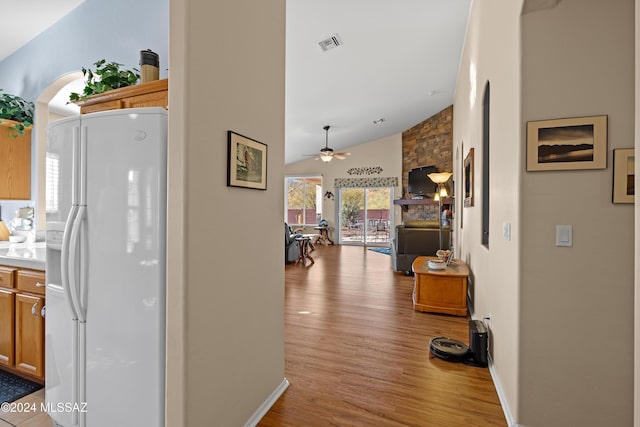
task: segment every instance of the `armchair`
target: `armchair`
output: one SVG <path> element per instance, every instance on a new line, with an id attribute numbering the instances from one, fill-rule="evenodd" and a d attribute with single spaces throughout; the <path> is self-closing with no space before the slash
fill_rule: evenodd
<path id="1" fill-rule="evenodd" d="M 294 262 L 298 259 L 299 255 L 299 246 L 290 228 L 287 223 L 284 224 L 285 238 L 285 263 L 289 263 Z"/>
<path id="2" fill-rule="evenodd" d="M 426 221 L 417 220 L 413 221 L 409 221 L 403 225 L 396 225 L 395 236 L 392 242 L 392 265 L 394 270 L 407 274 L 411 274 L 411 266 L 413 262 L 418 256 L 425 255 L 435 256 L 436 251 L 439 249 L 439 229 L 437 221 Z M 449 242 L 449 227 L 443 227 L 443 242 Z"/>

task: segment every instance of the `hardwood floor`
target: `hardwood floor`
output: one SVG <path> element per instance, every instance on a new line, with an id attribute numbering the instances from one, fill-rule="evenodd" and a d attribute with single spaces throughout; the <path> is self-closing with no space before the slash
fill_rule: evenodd
<path id="1" fill-rule="evenodd" d="M 427 345 L 432 337 L 445 336 L 468 343 L 468 318 L 417 312 L 412 307 L 413 278 L 391 271 L 391 257 L 359 247 L 318 245 L 313 254 L 315 265 L 286 265 L 285 318 L 285 374 L 291 385 L 262 420 L 258 426 L 448 426 L 503 426 L 507 424 L 488 369 L 447 362 L 430 356 Z"/>
<path id="2" fill-rule="evenodd" d="M 468 318 L 417 312 L 412 307 L 413 278 L 392 272 L 390 257 L 361 247 L 317 245 L 312 255 L 316 264 L 304 266 L 290 264 L 286 266 L 285 305 L 285 374 L 291 385 L 260 423 L 262 427 L 363 426 L 371 427 L 430 426 L 503 426 L 507 425 L 488 369 L 451 363 L 429 356 L 428 341 L 435 336 L 446 336 L 468 343 Z M 51 420 L 46 414 L 30 413 L 0 414 L 0 426 L 37 427 L 51 426 Z M 22 399 L 41 403 L 45 394 L 41 390 Z"/>

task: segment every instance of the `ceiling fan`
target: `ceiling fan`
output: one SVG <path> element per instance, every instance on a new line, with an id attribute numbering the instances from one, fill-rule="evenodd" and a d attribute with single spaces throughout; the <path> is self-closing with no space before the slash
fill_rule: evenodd
<path id="1" fill-rule="evenodd" d="M 330 162 L 334 158 L 341 160 L 345 159 L 345 158 L 351 154 L 347 152 L 335 152 L 332 148 L 328 147 L 328 130 L 331 128 L 328 125 L 323 127 L 326 133 L 325 147 L 321 148 L 319 155 L 313 154 L 315 155 L 306 155 L 309 156 L 317 156 L 314 160 L 321 160 L 324 162 Z"/>

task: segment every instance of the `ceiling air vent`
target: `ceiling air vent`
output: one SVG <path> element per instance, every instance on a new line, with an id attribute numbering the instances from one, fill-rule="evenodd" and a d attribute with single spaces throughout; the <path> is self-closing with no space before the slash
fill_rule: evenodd
<path id="1" fill-rule="evenodd" d="M 334 34 L 328 38 L 319 42 L 320 47 L 323 51 L 327 51 L 340 46 L 343 44 L 338 34 Z"/>

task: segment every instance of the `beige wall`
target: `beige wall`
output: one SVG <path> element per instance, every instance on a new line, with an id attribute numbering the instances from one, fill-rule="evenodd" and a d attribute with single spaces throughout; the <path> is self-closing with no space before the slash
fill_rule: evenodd
<path id="1" fill-rule="evenodd" d="M 600 170 L 545 172 L 522 172 L 522 268 L 521 272 L 520 389 L 519 422 L 526 425 L 564 426 L 630 425 L 632 421 L 633 365 L 633 282 L 634 260 L 633 205 L 611 204 L 613 149 L 633 147 L 634 113 L 634 0 L 563 0 L 554 8 L 524 15 L 522 21 L 522 124 L 530 120 L 599 115 L 608 115 L 608 168 Z M 573 225 L 574 246 L 569 248 L 555 247 L 555 227 L 559 224 Z M 601 342 L 616 343 L 613 351 Z"/>
<path id="2" fill-rule="evenodd" d="M 640 427 L 640 317 L 640 264 L 636 255 L 635 268 L 635 284 L 634 313 L 635 319 L 634 324 L 635 328 L 634 353 L 634 427 Z M 640 151 L 640 74 L 636 70 L 635 77 L 635 149 Z M 640 0 L 635 0 L 635 69 L 640 71 Z M 635 198 L 635 254 L 640 253 L 640 212 L 638 208 L 640 205 L 640 198 Z M 640 162 L 635 162 L 635 188 L 640 188 Z"/>
<path id="3" fill-rule="evenodd" d="M 473 1 L 461 60 L 454 101 L 453 150 L 455 194 L 463 194 L 462 163 L 470 148 L 474 148 L 475 158 L 474 207 L 462 208 L 462 197 L 456 197 L 456 254 L 467 262 L 472 270 L 470 289 L 475 319 L 490 316 L 492 372 L 508 419 L 512 423 L 517 417 L 518 390 L 519 296 L 518 279 L 520 259 L 520 228 L 519 187 L 521 167 L 520 158 L 521 148 L 518 142 L 521 137 L 520 115 L 519 68 L 520 49 L 519 42 L 519 16 L 521 3 L 510 0 L 491 1 Z M 491 82 L 490 170 L 491 220 L 490 225 L 489 250 L 481 245 L 482 179 L 482 102 L 486 81 Z M 506 223 L 511 225 L 511 241 L 504 240 L 501 227 Z"/>
<path id="4" fill-rule="evenodd" d="M 493 372 L 510 423 L 529 426 L 600 425 L 630 425 L 632 416 L 633 348 L 633 206 L 611 204 L 612 170 L 612 149 L 633 146 L 633 51 L 633 0 L 618 0 L 611 2 L 564 0 L 555 7 L 544 6 L 519 18 L 521 2 L 506 1 L 473 3 L 454 103 L 454 156 L 457 183 L 461 184 L 460 165 L 469 148 L 474 146 L 476 171 L 475 194 L 481 196 L 481 105 L 485 82 L 491 81 L 490 178 L 491 203 L 490 244 L 488 251 L 480 244 L 481 202 L 463 211 L 464 228 L 458 227 L 461 255 L 472 266 L 472 296 L 476 318 L 491 314 Z M 525 121 L 602 114 L 609 115 L 609 163 L 607 169 L 565 172 L 525 172 Z M 555 225 L 573 225 L 574 245 L 570 248 L 555 247 Z M 503 224 L 511 223 L 511 242 L 502 237 Z M 614 352 L 600 340 L 618 343 Z"/>
<path id="5" fill-rule="evenodd" d="M 627 68 L 633 49 L 632 0 L 610 2 L 563 0 L 557 8 L 525 15 L 520 51 L 519 2 L 503 1 L 473 3 L 455 99 L 454 157 L 458 195 L 462 181 L 459 167 L 469 147 L 476 147 L 476 178 L 481 172 L 481 98 L 485 80 L 491 80 L 491 238 L 489 251 L 480 245 L 480 202 L 463 212 L 464 228 L 458 227 L 459 254 L 471 264 L 476 317 L 491 314 L 493 372 L 511 420 L 524 425 L 600 425 L 629 425 L 632 414 L 632 337 L 633 207 L 610 204 L 611 168 L 601 171 L 527 173 L 523 169 L 524 121 L 532 119 L 597 114 L 609 114 L 609 149 L 633 145 L 633 70 Z M 205 425 L 213 415 L 223 425 L 242 425 L 283 381 L 281 230 L 283 190 L 284 90 L 284 1 L 220 1 L 212 5 L 191 0 L 171 1 L 171 107 L 182 113 L 170 116 L 170 228 L 169 279 L 168 425 Z M 262 192 L 225 187 L 226 134 L 230 128 L 269 144 L 269 191 Z M 552 244 L 556 224 L 574 224 L 574 248 L 557 248 Z M 244 214 L 257 204 L 265 206 L 263 218 L 249 220 Z M 616 342 L 616 353 L 595 345 L 606 337 Z M 543 54 L 563 67 L 537 67 Z M 244 243 L 259 231 L 263 245 L 253 248 Z M 522 70 L 522 96 L 520 92 L 520 54 L 526 67 L 536 68 L 538 75 Z M 502 239 L 502 223 L 511 223 L 512 241 Z M 216 78 L 202 83 L 202 75 L 216 70 Z M 601 262 L 609 262 L 614 268 L 590 269 Z M 300 164 L 287 166 L 287 173 L 296 173 Z M 476 180 L 475 194 L 480 195 L 480 179 Z M 352 166 L 372 166 L 359 161 Z M 267 66 L 253 67 L 253 60 Z"/>
<path id="6" fill-rule="evenodd" d="M 383 171 L 380 175 L 370 175 L 374 177 L 397 177 L 399 185 L 394 190 L 396 199 L 401 198 L 402 160 L 402 134 L 397 134 L 389 137 L 352 147 L 347 150 L 352 154 L 344 160 L 333 160 L 329 163 L 325 163 L 319 160 L 310 159 L 286 165 L 285 174 L 289 176 L 296 175 L 323 175 L 323 193 L 329 190 L 337 196 L 333 181 L 337 178 L 347 178 L 354 177 L 358 178 L 369 177 L 369 175 L 356 176 L 346 173 L 350 168 L 359 167 L 382 167 Z M 331 227 L 336 227 L 336 202 L 323 199 L 323 218 L 328 220 Z M 394 215 L 396 223 L 401 222 L 400 209 L 397 205 L 394 209 Z M 332 238 L 337 238 L 334 231 Z"/>
<path id="7" fill-rule="evenodd" d="M 170 42 L 169 199 L 167 406 L 167 426 L 198 426 L 202 425 L 239 426 L 256 420 L 255 413 L 284 387 L 284 328 L 283 321 L 284 275 L 282 241 L 284 146 L 285 0 L 221 0 L 214 2 L 190 0 L 171 0 Z M 268 144 L 268 191 L 226 187 L 227 135 L 229 129 Z M 255 215 L 257 205 L 262 215 Z"/>

